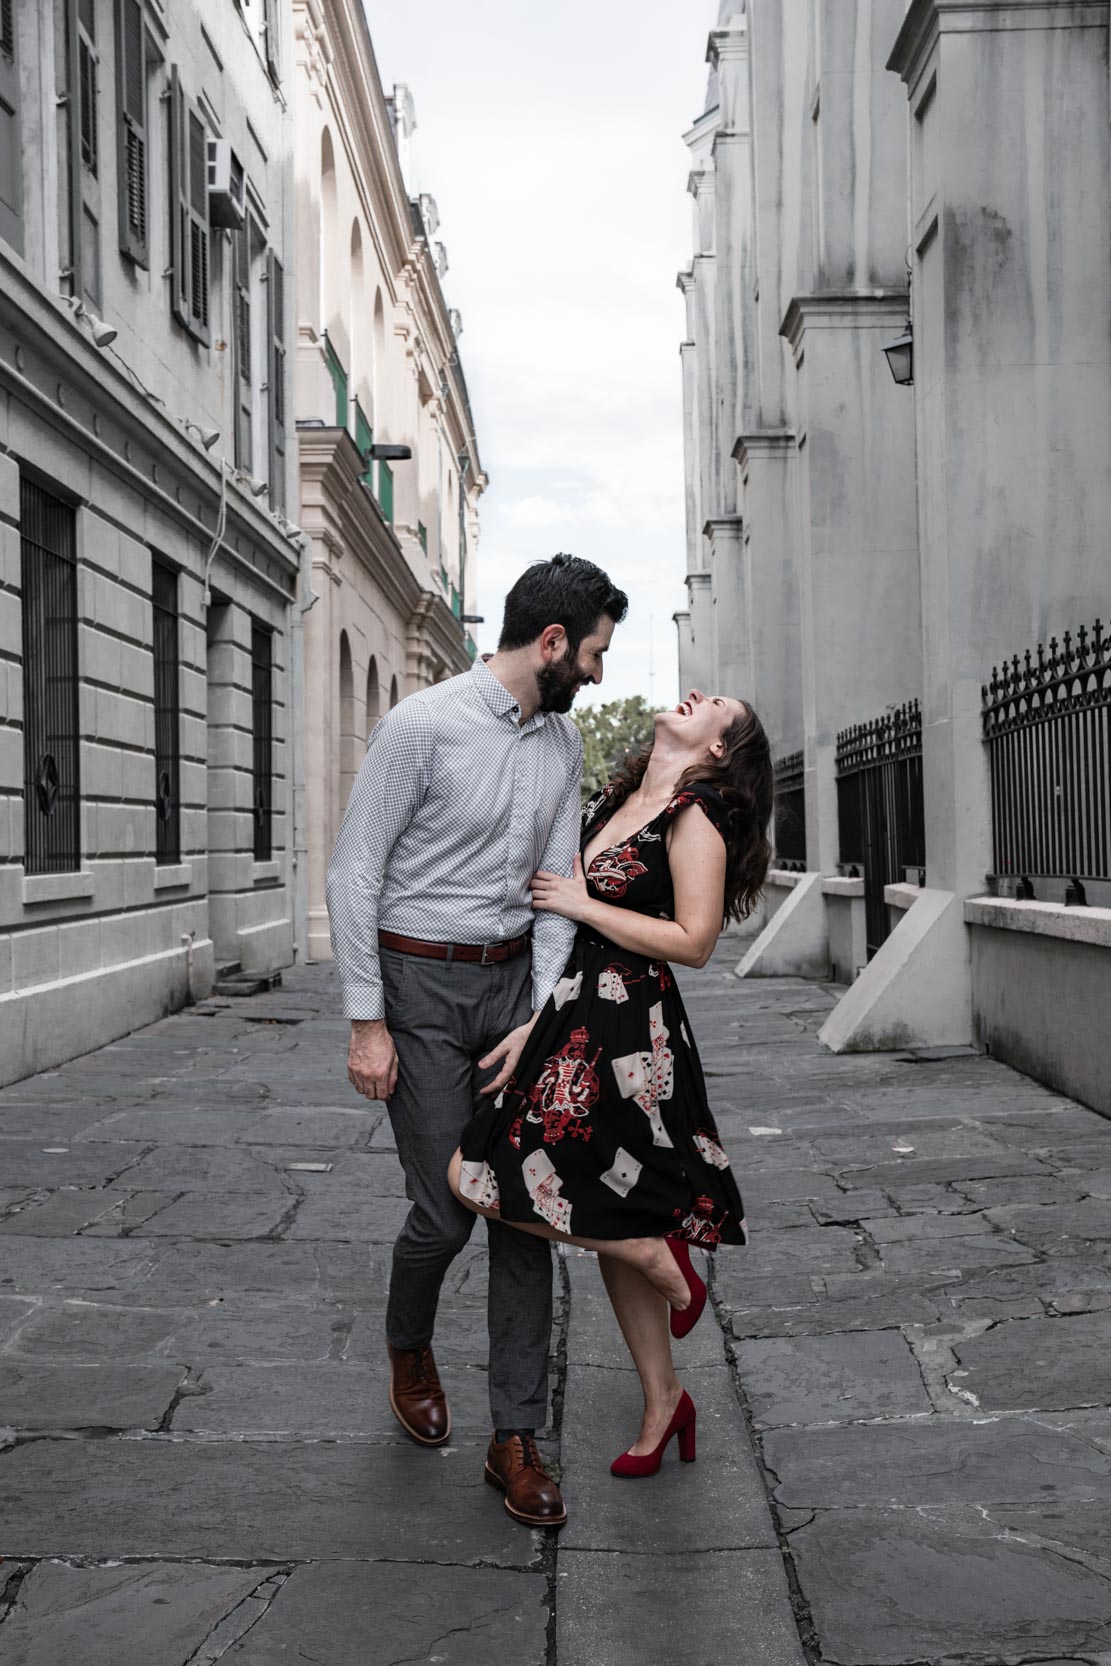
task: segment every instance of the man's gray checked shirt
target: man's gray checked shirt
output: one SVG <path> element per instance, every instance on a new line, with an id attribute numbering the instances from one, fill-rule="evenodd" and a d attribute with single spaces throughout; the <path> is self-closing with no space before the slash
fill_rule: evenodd
<path id="1" fill-rule="evenodd" d="M 529 881 L 538 868 L 569 875 L 579 846 L 582 742 L 574 723 L 560 714 L 537 713 L 522 725 L 516 701 L 480 658 L 469 672 L 408 696 L 375 726 L 346 811 L 328 869 L 327 898 L 333 951 L 343 982 L 345 1017 L 371 1020 L 385 1016 L 377 939 L 379 929 L 430 941 L 476 943 L 506 940 L 533 928 L 533 1005 L 540 1009 L 563 971 L 575 934 L 574 923 L 550 912 L 533 913 Z"/>

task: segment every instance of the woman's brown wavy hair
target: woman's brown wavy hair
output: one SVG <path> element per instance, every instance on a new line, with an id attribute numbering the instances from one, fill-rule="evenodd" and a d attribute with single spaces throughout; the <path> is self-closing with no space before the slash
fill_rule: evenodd
<path id="1" fill-rule="evenodd" d="M 676 783 L 676 792 L 696 784 L 709 784 L 720 793 L 728 808 L 728 824 L 724 834 L 727 853 L 723 927 L 730 919 L 743 920 L 751 913 L 758 899 L 770 865 L 772 848 L 767 834 L 774 810 L 774 775 L 769 743 L 762 722 L 751 706 L 744 702 L 744 713 L 723 732 L 724 754 L 719 760 L 710 757 L 687 768 Z M 609 786 L 608 803 L 615 810 L 641 783 L 654 747 L 651 741 L 638 753 L 630 753 L 616 771 Z"/>

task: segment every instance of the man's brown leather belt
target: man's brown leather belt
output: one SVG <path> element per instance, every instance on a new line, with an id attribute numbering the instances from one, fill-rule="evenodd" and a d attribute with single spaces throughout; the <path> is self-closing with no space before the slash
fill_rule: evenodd
<path id="1" fill-rule="evenodd" d="M 421 957 L 451 961 L 455 960 L 488 964 L 506 961 L 523 952 L 530 944 L 532 934 L 526 933 L 512 939 L 484 944 L 441 943 L 411 938 L 381 930 L 378 935 L 380 945 L 394 951 Z"/>

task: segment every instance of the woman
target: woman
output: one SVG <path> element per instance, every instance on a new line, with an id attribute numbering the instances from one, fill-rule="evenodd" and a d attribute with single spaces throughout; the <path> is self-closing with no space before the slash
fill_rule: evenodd
<path id="1" fill-rule="evenodd" d="M 706 1288 L 691 1266 L 688 1246 L 746 1242 L 741 1200 L 709 1110 L 700 1062 L 668 962 L 705 966 L 725 921 L 749 914 L 767 872 L 774 779 L 766 736 L 756 712 L 739 700 L 694 691 L 676 709 L 656 715 L 653 742 L 590 801 L 584 812 L 581 850 L 572 878 L 541 872 L 533 877 L 533 906 L 576 920 L 580 929 L 565 974 L 530 1029 L 515 1075 L 470 1125 L 449 1170 L 452 1189 L 468 1207 L 525 1231 L 597 1251 L 604 1282 L 642 1383 L 645 1410 L 638 1439 L 611 1467 L 621 1477 L 654 1474 L 673 1435 L 686 1462 L 695 1458 L 695 1408 L 675 1375 L 669 1336 L 689 1332 L 705 1305 Z"/>

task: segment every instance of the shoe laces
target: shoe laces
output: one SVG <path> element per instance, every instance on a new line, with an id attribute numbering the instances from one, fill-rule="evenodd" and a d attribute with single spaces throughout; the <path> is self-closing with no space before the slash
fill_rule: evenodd
<path id="1" fill-rule="evenodd" d="M 521 1436 L 513 1437 L 520 1446 L 522 1467 L 531 1468 L 544 1473 L 538 1449 L 533 1438 Z"/>

